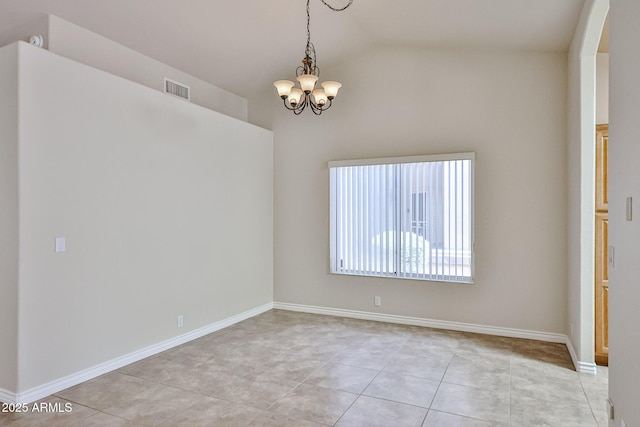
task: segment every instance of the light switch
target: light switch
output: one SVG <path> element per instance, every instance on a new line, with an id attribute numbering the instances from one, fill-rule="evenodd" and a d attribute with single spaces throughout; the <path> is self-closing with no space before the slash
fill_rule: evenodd
<path id="1" fill-rule="evenodd" d="M 626 220 L 628 221 L 632 221 L 632 197 L 627 197 L 626 200 Z"/>
<path id="2" fill-rule="evenodd" d="M 66 250 L 66 239 L 63 237 L 59 237 L 55 239 L 55 249 L 56 253 L 61 252 L 65 252 Z"/>

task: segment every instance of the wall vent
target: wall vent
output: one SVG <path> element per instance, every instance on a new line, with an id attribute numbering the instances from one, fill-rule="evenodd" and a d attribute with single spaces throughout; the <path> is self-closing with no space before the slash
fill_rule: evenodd
<path id="1" fill-rule="evenodd" d="M 164 82 L 164 92 L 181 98 L 190 101 L 190 87 L 185 85 L 169 79 L 165 77 Z"/>

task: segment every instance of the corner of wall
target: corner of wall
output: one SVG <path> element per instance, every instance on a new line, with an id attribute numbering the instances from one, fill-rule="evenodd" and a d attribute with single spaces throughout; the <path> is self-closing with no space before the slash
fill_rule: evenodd
<path id="1" fill-rule="evenodd" d="M 0 46 L 4 46 L 19 41 L 23 41 L 28 42 L 31 35 L 39 34 L 44 37 L 44 48 L 48 48 L 49 20 L 49 16 L 45 14 L 39 14 L 34 18 L 30 19 L 30 20 L 0 31 Z"/>
<path id="2" fill-rule="evenodd" d="M 18 228 L 18 74 L 18 43 L 0 48 L 0 94 L 0 165 L 0 234 L 0 296 L 0 342 L 0 367 L 0 400 L 8 393 L 15 392 L 17 388 L 18 310 L 18 247 L 19 243 Z"/>

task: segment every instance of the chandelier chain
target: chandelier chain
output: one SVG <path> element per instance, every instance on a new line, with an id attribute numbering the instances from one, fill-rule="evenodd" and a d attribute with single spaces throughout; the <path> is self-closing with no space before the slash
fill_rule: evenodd
<path id="1" fill-rule="evenodd" d="M 307 20 L 307 42 L 305 50 L 305 55 L 310 58 L 312 58 L 314 62 L 316 61 L 315 48 L 311 42 L 310 25 L 310 0 L 307 0 L 306 8 Z M 353 0 L 348 0 L 348 3 L 344 7 L 338 8 L 331 5 L 325 0 L 321 0 L 323 4 L 333 11 L 338 12 L 343 11 L 349 7 L 353 2 Z"/>
<path id="2" fill-rule="evenodd" d="M 305 52 L 307 57 L 311 56 L 310 55 L 311 38 L 310 31 L 310 0 L 307 0 L 306 10 L 307 16 L 307 42 Z"/>

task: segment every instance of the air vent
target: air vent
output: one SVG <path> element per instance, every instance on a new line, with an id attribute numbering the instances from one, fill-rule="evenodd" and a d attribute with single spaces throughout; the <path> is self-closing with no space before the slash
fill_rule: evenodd
<path id="1" fill-rule="evenodd" d="M 190 100 L 190 87 L 185 85 L 169 79 L 165 78 L 164 81 L 165 82 L 164 87 L 164 92 L 182 98 L 186 100 Z"/>

